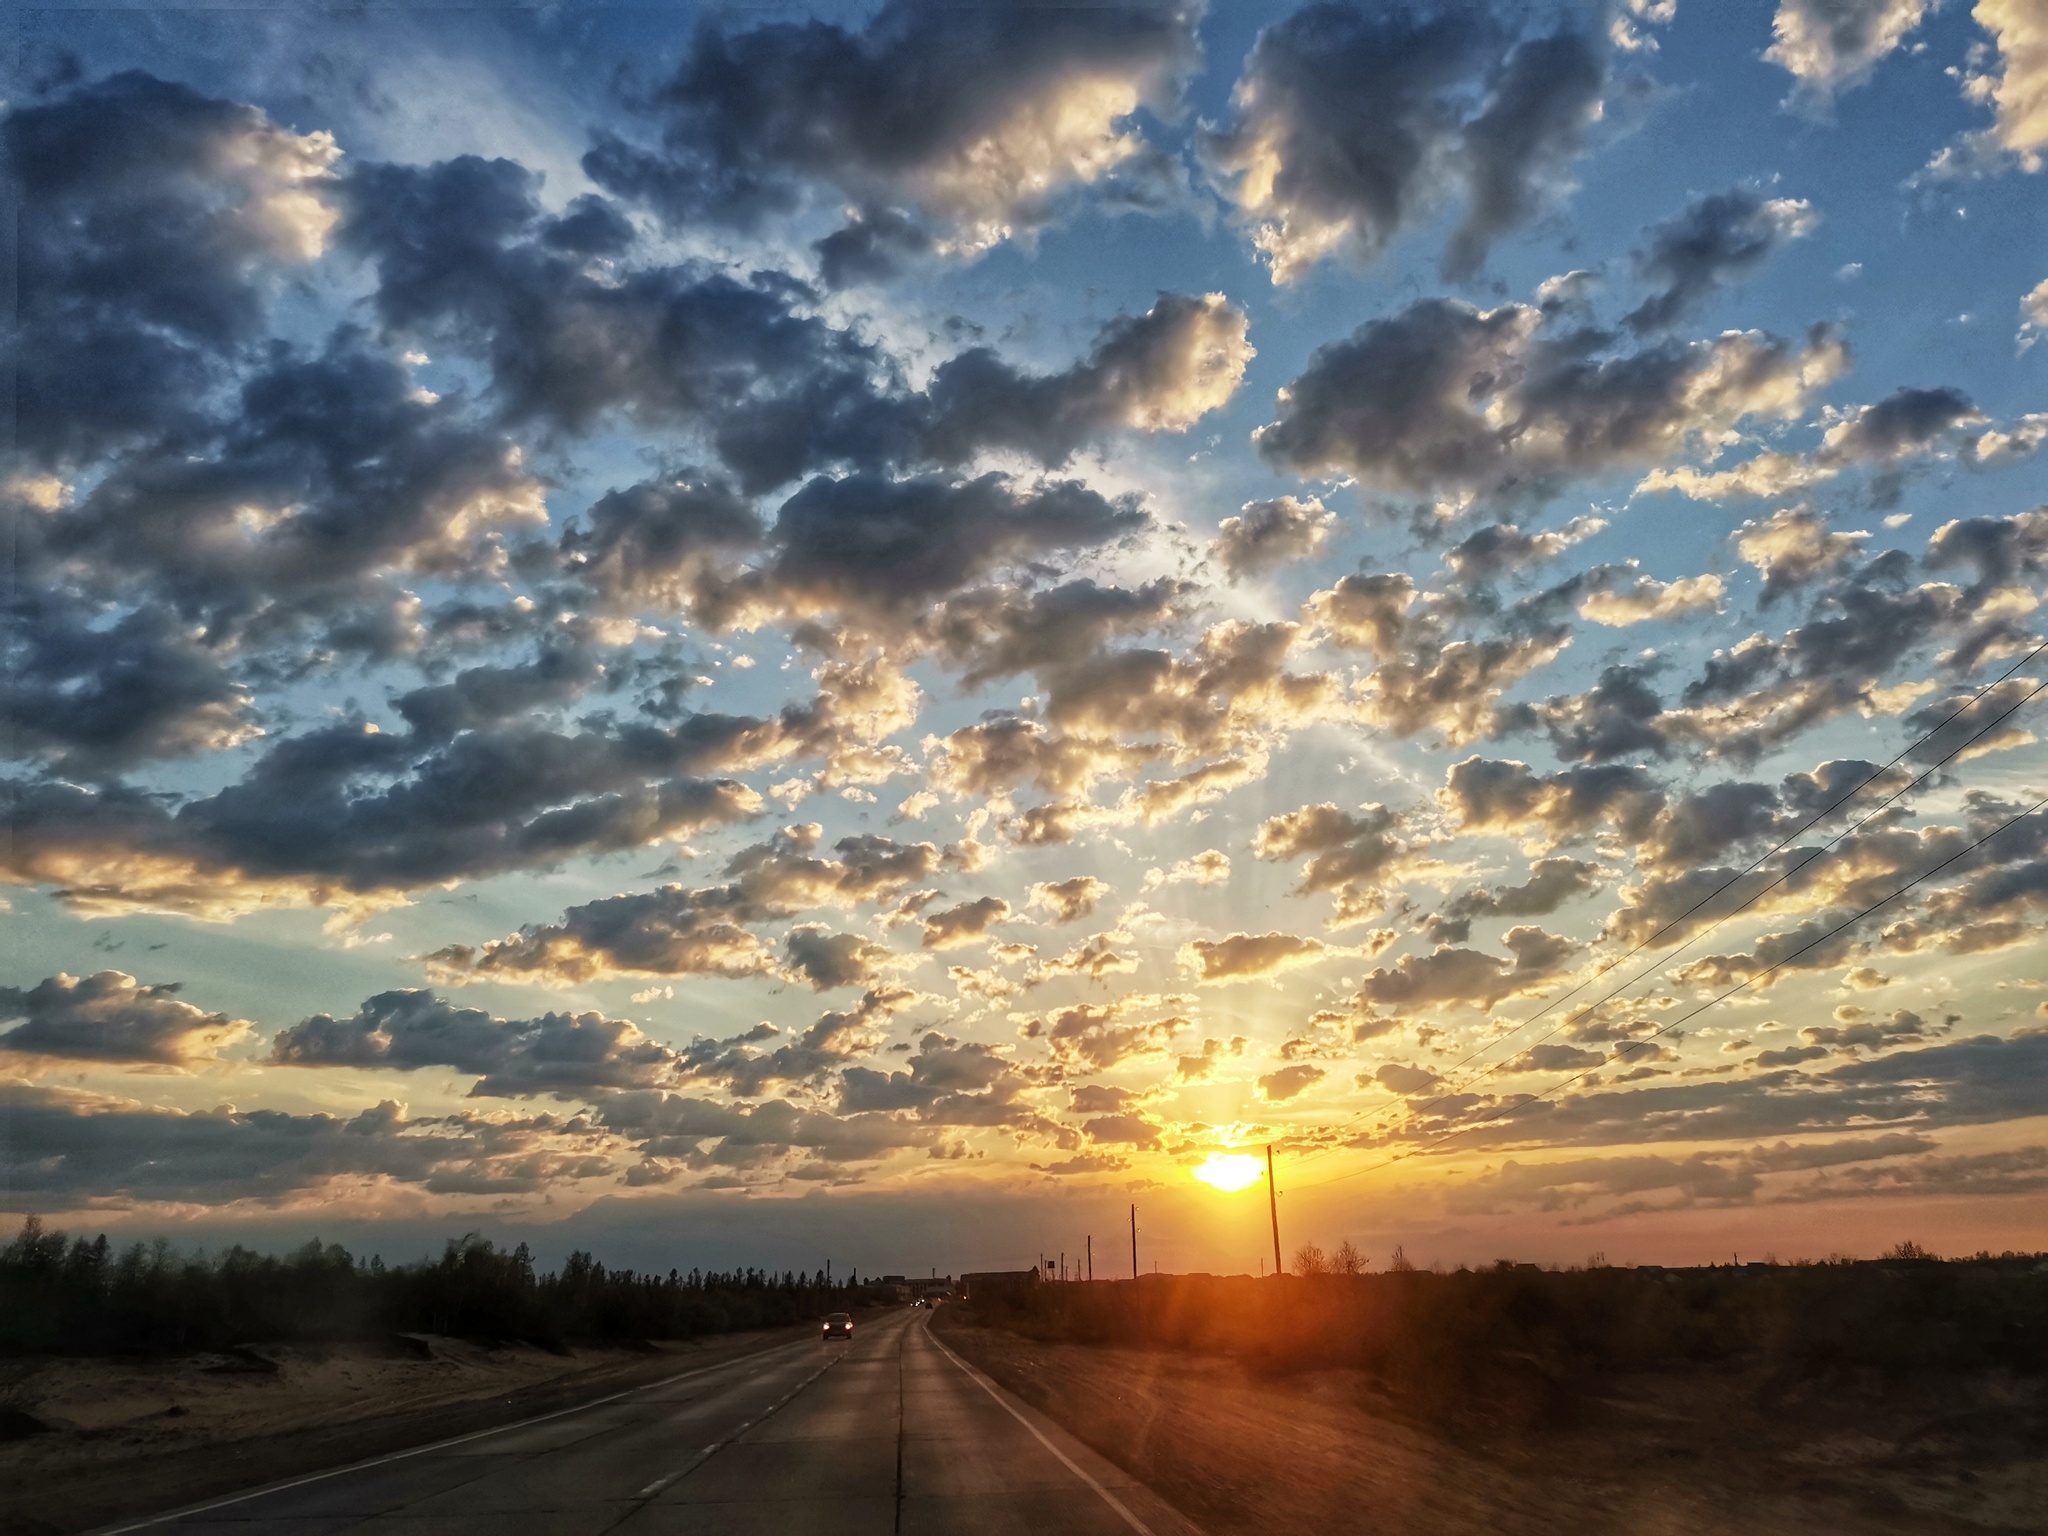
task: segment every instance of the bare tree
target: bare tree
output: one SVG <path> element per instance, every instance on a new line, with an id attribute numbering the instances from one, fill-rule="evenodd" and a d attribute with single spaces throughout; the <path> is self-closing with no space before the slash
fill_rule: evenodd
<path id="1" fill-rule="evenodd" d="M 1403 1246 L 1397 1245 L 1389 1261 L 1389 1271 L 1397 1273 L 1408 1273 L 1413 1272 L 1418 1268 L 1406 1255 Z"/>
<path id="2" fill-rule="evenodd" d="M 1337 1248 L 1331 1256 L 1331 1268 L 1333 1272 L 1347 1276 L 1355 1276 L 1366 1270 L 1367 1262 L 1362 1252 L 1347 1238 Z"/>
<path id="3" fill-rule="evenodd" d="M 1304 1244 L 1295 1251 L 1293 1258 L 1293 1271 L 1298 1275 L 1319 1275 L 1331 1272 L 1330 1259 L 1319 1246 L 1311 1242 Z"/>

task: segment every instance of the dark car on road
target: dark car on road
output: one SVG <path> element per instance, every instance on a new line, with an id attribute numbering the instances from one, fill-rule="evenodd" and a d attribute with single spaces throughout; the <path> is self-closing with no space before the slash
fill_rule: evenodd
<path id="1" fill-rule="evenodd" d="M 829 1341 L 836 1338 L 850 1340 L 853 1333 L 853 1321 L 849 1313 L 842 1312 L 833 1312 L 824 1319 L 822 1336 L 824 1340 Z"/>

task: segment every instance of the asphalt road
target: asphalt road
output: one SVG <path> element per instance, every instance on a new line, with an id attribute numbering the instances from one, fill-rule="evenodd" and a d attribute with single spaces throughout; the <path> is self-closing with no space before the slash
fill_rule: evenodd
<path id="1" fill-rule="evenodd" d="M 862 1325 L 851 1343 L 783 1345 L 570 1410 L 107 1530 L 218 1536 L 319 1536 L 346 1531 L 395 1536 L 834 1536 L 1133 1536 L 1196 1536 L 1195 1529 L 1142 1487 L 971 1369 L 928 1332 L 929 1313 L 908 1310 Z"/>

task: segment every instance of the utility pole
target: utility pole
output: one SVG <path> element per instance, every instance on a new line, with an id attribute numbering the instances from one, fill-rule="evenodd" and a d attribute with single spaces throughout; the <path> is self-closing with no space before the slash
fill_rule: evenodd
<path id="1" fill-rule="evenodd" d="M 1087 1280 L 1092 1283 L 1092 1234 L 1086 1237 L 1086 1254 Z"/>
<path id="2" fill-rule="evenodd" d="M 1131 1248 L 1134 1281 L 1139 1277 L 1137 1243 L 1137 1227 L 1135 1215 L 1135 1204 L 1131 1204 L 1130 1211 Z"/>
<path id="3" fill-rule="evenodd" d="M 1269 1207 L 1272 1231 L 1274 1263 L 1274 1273 L 1277 1278 L 1283 1271 L 1277 1215 L 1277 1193 L 1274 1181 L 1272 1148 L 1268 1143 L 1265 1150 L 1268 1167 Z"/>

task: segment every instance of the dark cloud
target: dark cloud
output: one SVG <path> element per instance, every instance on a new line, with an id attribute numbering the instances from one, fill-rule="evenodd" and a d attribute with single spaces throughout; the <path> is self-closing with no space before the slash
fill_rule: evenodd
<path id="1" fill-rule="evenodd" d="M 1028 1038 L 1044 1038 L 1053 1062 L 1072 1071 L 1101 1072 L 1129 1061 L 1156 1057 L 1167 1052 L 1175 1036 L 1191 1026 L 1181 1011 L 1190 998 L 1127 993 L 1110 1001 L 1077 1003 L 1025 1023 L 1024 1032 Z"/>
<path id="2" fill-rule="evenodd" d="M 1247 342 L 1247 315 L 1216 292 L 1201 296 L 1165 294 L 1143 315 L 1121 317 L 1106 324 L 1086 359 L 1059 373 L 1025 375 L 987 348 L 973 348 L 943 363 L 933 376 L 922 407 L 921 451 L 931 461 L 959 465 L 985 449 L 1016 449 L 1051 467 L 1065 462 L 1079 447 L 1114 430 L 1179 431 L 1229 402 L 1254 351 Z"/>
<path id="3" fill-rule="evenodd" d="M 1599 865 L 1565 857 L 1547 857 L 1532 863 L 1527 880 L 1518 885 L 1467 891 L 1446 904 L 1426 921 L 1430 937 L 1443 943 L 1464 943 L 1468 938 L 1473 920 L 1496 917 L 1530 917 L 1547 915 L 1602 886 L 1606 874 Z"/>
<path id="4" fill-rule="evenodd" d="M 1029 890 L 1030 906 L 1046 911 L 1056 923 L 1069 923 L 1092 914 L 1098 904 L 1112 889 L 1108 884 L 1092 876 L 1082 875 L 1059 881 L 1034 884 Z"/>
<path id="5" fill-rule="evenodd" d="M 876 967 L 888 960 L 889 950 L 856 933 L 834 932 L 819 924 L 804 924 L 790 930 L 783 941 L 789 970 L 819 991 L 852 986 L 866 987 L 876 979 Z"/>
<path id="6" fill-rule="evenodd" d="M 1529 220 L 1562 187 L 1565 170 L 1597 118 L 1610 83 L 1599 7 L 1560 18 L 1554 30 L 1519 26 L 1504 8 L 1317 4 L 1261 31 L 1233 95 L 1234 120 L 1202 132 L 1198 149 L 1281 282 L 1294 281 L 1319 259 L 1340 252 L 1369 262 L 1399 234 L 1456 199 L 1464 215 L 1449 237 L 1443 268 L 1454 278 L 1475 274 L 1495 240 Z"/>
<path id="7" fill-rule="evenodd" d="M 28 988 L 0 987 L 0 1021 L 23 1021 L 0 1035 L 0 1051 L 84 1061 L 177 1067 L 214 1058 L 221 1048 L 250 1034 L 252 1026 L 221 1013 L 210 1013 L 176 997 L 180 983 L 145 985 L 121 971 L 106 970 L 81 979 L 61 972 Z"/>
<path id="8" fill-rule="evenodd" d="M 424 885 L 558 863 L 572 856 L 625 849 L 754 814 L 759 796 L 736 781 L 692 776 L 692 765 L 724 762 L 760 723 L 695 716 L 669 731 L 645 727 L 556 733 L 532 724 L 466 732 L 431 750 L 415 738 L 346 722 L 305 732 L 273 745 L 238 783 L 178 805 L 118 784 L 92 789 L 56 781 L 0 781 L 11 837 L 0 867 L 13 880 L 56 886 L 64 899 L 82 908 L 154 908 L 223 915 L 265 905 L 383 902 Z"/>
<path id="9" fill-rule="evenodd" d="M 511 1122 L 468 1116 L 410 1119 L 389 1100 L 348 1117 L 232 1107 L 190 1113 L 66 1090 L 0 1084 L 0 1107 L 10 1134 L 0 1146 L 0 1180 L 30 1203 L 61 1210 L 87 1197 L 221 1206 L 242 1201 L 281 1205 L 318 1192 L 332 1181 L 382 1180 L 438 1195 L 524 1195 L 614 1173 L 614 1167 L 587 1123 L 544 1116 Z"/>
<path id="10" fill-rule="evenodd" d="M 1338 898 L 1334 922 L 1355 922 L 1374 915 L 1387 903 L 1387 888 L 1410 870 L 1416 849 L 1400 836 L 1401 818 L 1382 805 L 1366 805 L 1355 815 L 1328 803 L 1300 808 L 1262 822 L 1252 844 L 1259 859 L 1278 861 L 1308 858 L 1296 891 L 1304 895 L 1328 890 Z"/>
<path id="11" fill-rule="evenodd" d="M 1232 582 L 1263 574 L 1285 563 L 1313 555 L 1324 546 L 1337 520 L 1316 498 L 1283 497 L 1244 504 L 1240 514 L 1223 520 L 1208 552 Z"/>
<path id="12" fill-rule="evenodd" d="M 766 1022 L 730 1040 L 697 1039 L 681 1056 L 686 1076 L 720 1083 L 740 1097 L 759 1097 L 772 1082 L 815 1083 L 875 1048 L 881 1031 L 897 1015 L 927 998 L 906 988 L 880 984 L 866 991 L 853 1008 L 826 1012 L 794 1040 L 763 1051 L 757 1046 L 780 1033 Z"/>
<path id="13" fill-rule="evenodd" d="M 1261 934 L 1235 933 L 1219 940 L 1192 940 L 1181 949 L 1182 965 L 1197 976 L 1202 985 L 1238 983 L 1270 977 L 1288 969 L 1317 962 L 1333 952 L 1329 946 L 1316 939 L 1273 931 Z"/>
<path id="14" fill-rule="evenodd" d="M 989 938 L 992 927 L 1011 918 L 1012 910 L 1007 900 L 992 896 L 983 896 L 931 914 L 924 919 L 923 946 L 928 949 L 943 949 L 965 946 Z"/>
<path id="15" fill-rule="evenodd" d="M 1325 1069 L 1306 1063 L 1297 1063 L 1260 1076 L 1256 1081 L 1260 1096 L 1269 1102 L 1283 1102 L 1294 1098 L 1328 1075 Z"/>
<path id="16" fill-rule="evenodd" d="M 644 1035 L 634 1024 L 595 1013 L 550 1013 L 527 1019 L 498 1019 L 480 1009 L 459 1007 L 426 990 L 389 990 L 366 1000 L 354 1014 L 340 1019 L 322 1013 L 276 1034 L 270 1060 L 283 1066 L 410 1070 L 442 1066 L 477 1078 L 471 1096 L 587 1095 L 594 1090 L 661 1086 L 675 1078 L 678 1053 Z"/>
<path id="17" fill-rule="evenodd" d="M 1350 475 L 1374 489 L 1420 493 L 1509 493 L 1612 468 L 1660 463 L 1699 439 L 1713 439 L 1751 417 L 1788 418 L 1845 366 L 1846 349 L 1832 331 L 1818 327 L 1803 345 L 1761 332 L 1731 332 L 1703 342 L 1668 341 L 1621 351 L 1607 332 L 1579 330 L 1552 335 L 1540 310 L 1510 303 L 1486 312 L 1452 299 L 1423 299 L 1313 353 L 1304 372 L 1281 391 L 1279 419 L 1256 434 L 1261 454 L 1277 468 L 1312 477 Z"/>
<path id="18" fill-rule="evenodd" d="M 1683 212 L 1646 230 L 1647 246 L 1635 255 L 1637 277 L 1659 288 L 1624 320 L 1639 336 L 1666 329 L 1703 306 L 1718 289 L 1755 271 L 1781 244 L 1805 237 L 1819 222 L 1809 203 L 1799 199 L 1766 199 L 1753 188 L 1739 187 L 1693 199 Z"/>
<path id="19" fill-rule="evenodd" d="M 1048 1121 L 1017 1098 L 1027 1084 L 1021 1072 L 995 1049 L 980 1043 L 957 1041 L 933 1032 L 925 1034 L 905 1070 L 885 1073 L 864 1067 L 848 1067 L 841 1075 L 841 1112 L 908 1112 L 927 1125 L 1008 1126 L 1038 1130 L 1053 1130 Z M 1064 1146 L 1075 1144 L 1070 1132 L 1058 1136 Z"/>
<path id="20" fill-rule="evenodd" d="M 65 463 L 196 421 L 210 390 L 225 379 L 224 366 L 262 340 L 277 274 L 319 256 L 335 216 L 328 205 L 337 150 L 327 134 L 294 135 L 254 107 L 218 100 L 138 71 L 75 87 L 47 102 L 15 104 L 0 129 L 0 167 L 16 217 L 15 311 L 4 360 L 14 380 L 17 445 L 35 461 Z"/>
<path id="21" fill-rule="evenodd" d="M 510 440 L 472 425 L 459 398 L 422 396 L 406 364 L 369 346 L 360 334 L 343 328 L 318 355 L 299 356 L 279 348 L 240 385 L 238 408 L 205 433 L 173 438 L 124 457 L 76 504 L 49 515 L 38 533 L 50 561 L 146 582 L 218 640 L 283 638 L 398 594 L 380 583 L 384 576 L 461 579 L 488 574 L 504 534 L 545 525 L 543 493 Z"/>
<path id="22" fill-rule="evenodd" d="M 1743 1078 L 1722 1078 L 1628 1088 L 1598 1087 L 1552 1099 L 1502 1100 L 1482 1111 L 1488 1117 L 1459 1132 L 1459 1145 L 1487 1145 L 1539 1136 L 1553 1145 L 1622 1145 L 1664 1141 L 1712 1141 L 1836 1131 L 1924 1131 L 1955 1125 L 1993 1123 L 2036 1115 L 2048 1078 L 2048 1034 L 2023 1034 L 2007 1039 L 1982 1035 L 1837 1066 L 1818 1074 L 1781 1069 Z M 1473 1114 L 1469 1102 L 1403 1125 L 1401 1135 L 1432 1136 Z"/>
<path id="23" fill-rule="evenodd" d="M 155 760 L 191 756 L 232 746 L 258 732 L 260 716 L 251 689 L 233 673 L 220 651 L 206 644 L 161 603 L 108 612 L 51 584 L 20 584 L 0 608 L 0 723 L 5 723 L 5 755 L 20 758 L 41 757 L 58 773 L 88 778 L 124 770 Z"/>
<path id="24" fill-rule="evenodd" d="M 1149 515 L 1132 499 L 1111 500 L 1076 481 L 1056 481 L 1028 487 L 993 472 L 967 482 L 935 477 L 896 481 L 865 475 L 812 480 L 781 506 L 771 532 L 772 552 L 758 567 L 734 579 L 710 601 L 714 616 L 742 614 L 759 604 L 792 615 L 834 613 L 886 629 L 902 628 L 933 602 L 1007 566 L 1098 546 L 1148 527 Z"/>
<path id="25" fill-rule="evenodd" d="M 1049 221 L 1068 192 L 1092 183 L 1159 175 L 1158 161 L 1123 123 L 1141 104 L 1170 114 L 1196 58 L 1195 11 L 1170 4 L 1121 3 L 1078 9 L 1034 5 L 961 7 L 893 0 L 856 32 L 822 21 L 771 23 L 736 32 L 702 23 L 679 70 L 645 103 L 663 130 L 658 153 L 601 132 L 583 167 L 601 186 L 650 204 L 683 226 L 710 218 L 747 227 L 800 205 L 813 185 L 829 188 L 864 210 L 848 230 L 857 233 L 909 211 L 969 252 L 1030 231 Z"/>
<path id="26" fill-rule="evenodd" d="M 871 834 L 850 835 L 836 843 L 837 860 L 814 856 L 817 827 L 805 823 L 739 852 L 725 865 L 726 884 L 695 889 L 669 884 L 653 891 L 603 898 L 568 909 L 557 923 L 533 925 L 476 949 L 459 945 L 430 957 L 453 974 L 561 984 L 620 974 L 667 976 L 699 974 L 735 976 L 770 973 L 776 969 L 772 953 L 748 925 L 832 906 L 846 908 L 881 899 L 929 877 L 939 867 L 940 851 L 931 844 L 902 844 Z M 798 938 L 791 957 L 801 973 L 805 956 L 825 962 L 811 938 Z"/>

